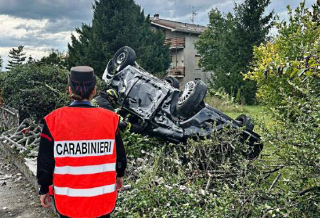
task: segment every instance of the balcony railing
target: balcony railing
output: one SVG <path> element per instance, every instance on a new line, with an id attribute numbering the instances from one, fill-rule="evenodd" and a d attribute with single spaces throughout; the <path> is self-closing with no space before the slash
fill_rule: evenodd
<path id="1" fill-rule="evenodd" d="M 165 44 L 169 44 L 170 45 L 170 49 L 175 49 L 175 48 L 179 49 L 181 48 L 185 48 L 185 38 L 181 37 L 176 37 L 172 38 L 168 38 L 165 40 Z"/>
<path id="2" fill-rule="evenodd" d="M 169 69 L 168 70 L 168 75 L 170 75 L 176 77 L 185 77 L 185 67 L 174 67 Z"/>

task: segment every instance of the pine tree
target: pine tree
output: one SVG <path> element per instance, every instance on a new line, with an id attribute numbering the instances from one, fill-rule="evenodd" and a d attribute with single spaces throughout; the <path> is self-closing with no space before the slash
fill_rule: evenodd
<path id="1" fill-rule="evenodd" d="M 149 26 L 151 26 L 149 16 L 145 17 L 144 12 L 133 0 L 96 0 L 93 6 L 94 14 L 91 26 L 84 23 L 81 28 L 77 28 L 76 31 L 80 38 L 71 35 L 71 44 L 68 45 L 69 54 L 67 60 L 69 67 L 77 65 L 89 65 L 94 68 L 97 75 L 101 76 L 108 62 L 119 48 L 126 45 L 131 47 L 136 51 L 139 64 L 147 70 L 154 73 L 164 71 L 169 67 L 170 61 L 170 57 L 169 48 L 164 45 L 164 35 L 152 32 Z"/>
<path id="2" fill-rule="evenodd" d="M 26 59 L 25 53 L 23 51 L 24 46 L 20 45 L 17 49 L 13 48 L 9 51 L 9 55 L 8 56 L 12 59 L 8 61 L 8 67 L 7 65 L 6 69 L 9 70 L 14 67 L 21 65 Z"/>
<path id="3" fill-rule="evenodd" d="M 273 18 L 273 12 L 265 15 L 265 10 L 272 0 L 246 0 L 241 4 L 235 4 L 234 15 L 230 13 L 224 15 L 216 9 L 212 10 L 209 15 L 210 21 L 208 28 L 200 38 L 196 46 L 202 57 L 200 61 L 201 66 L 207 71 L 213 71 L 214 75 L 213 84 L 216 89 L 222 88 L 233 97 L 240 96 L 238 100 L 243 102 L 241 98 L 245 99 L 246 103 L 251 104 L 254 102 L 256 87 L 254 82 L 250 81 L 244 81 L 242 73 L 248 71 L 248 66 L 252 60 L 253 54 L 253 47 L 265 42 L 268 33 L 271 27 L 271 22 Z"/>

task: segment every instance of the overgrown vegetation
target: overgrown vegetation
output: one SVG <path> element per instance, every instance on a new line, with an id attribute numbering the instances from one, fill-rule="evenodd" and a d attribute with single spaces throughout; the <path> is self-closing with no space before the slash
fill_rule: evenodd
<path id="1" fill-rule="evenodd" d="M 258 168 L 253 165 L 253 161 L 246 159 L 244 154 L 250 150 L 246 144 L 240 143 L 238 132 L 231 132 L 226 129 L 225 132 L 214 133 L 211 137 L 205 140 L 197 141 L 190 140 L 185 144 L 176 145 L 170 144 L 164 144 L 156 147 L 152 144 L 141 152 L 137 143 L 128 144 L 127 146 L 136 151 L 136 155 L 130 156 L 128 171 L 125 182 L 131 184 L 131 189 L 119 194 L 119 207 L 115 208 L 115 217 L 236 217 L 237 213 L 241 218 L 246 214 L 261 214 L 260 208 L 255 208 L 254 202 L 259 202 L 264 193 L 259 194 L 259 198 L 250 200 L 246 199 L 253 194 L 257 194 L 255 189 L 246 190 L 263 175 L 259 173 Z"/>
<path id="2" fill-rule="evenodd" d="M 320 190 L 319 154 L 320 142 L 319 122 L 320 120 L 320 77 L 319 73 L 320 69 L 320 63 L 319 54 L 320 48 L 319 3 L 313 6 L 314 11 L 312 12 L 305 8 L 303 2 L 295 11 L 288 8 L 290 17 L 289 23 L 283 22 L 278 23 L 279 35 L 274 39 L 273 44 L 269 43 L 256 48 L 253 65 L 253 71 L 247 74 L 248 78 L 257 81 L 258 85 L 258 94 L 259 100 L 269 108 L 273 116 L 278 122 L 278 126 L 275 126 L 272 130 L 265 133 L 266 140 L 273 146 L 280 165 L 284 166 L 284 186 L 279 186 L 279 193 L 287 193 L 288 197 L 283 199 L 284 208 L 279 207 L 280 212 L 285 212 L 289 214 L 296 214 L 297 216 L 316 217 L 319 210 Z"/>

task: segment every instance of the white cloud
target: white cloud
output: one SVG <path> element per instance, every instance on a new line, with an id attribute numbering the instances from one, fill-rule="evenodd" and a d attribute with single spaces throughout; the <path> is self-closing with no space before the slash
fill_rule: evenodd
<path id="1" fill-rule="evenodd" d="M 64 17 L 70 18 L 73 20 L 81 20 L 81 21 L 90 19 L 92 16 L 92 5 L 95 0 L 0 0 L 0 14 L 6 14 L 12 16 L 20 17 L 24 18 L 41 19 L 45 18 L 51 20 L 60 19 Z"/>
<path id="2" fill-rule="evenodd" d="M 53 28 L 58 24 L 69 23 L 65 19 L 61 21 L 51 22 L 47 19 L 42 19 L 38 20 L 34 19 L 27 19 L 9 16 L 10 15 L 0 15 L 1 30 L 0 33 L 0 55 L 4 62 L 4 68 L 8 62 L 8 56 L 9 52 L 13 47 L 17 47 L 20 45 L 24 45 L 24 51 L 27 57 L 31 56 L 35 59 L 41 59 L 43 56 L 48 55 L 49 51 L 53 48 L 58 49 L 64 52 L 67 50 L 67 44 L 70 40 L 70 37 L 74 29 L 68 31 L 52 32 L 46 30 Z"/>
<path id="3" fill-rule="evenodd" d="M 1 25 L 0 38 L 5 36 L 9 36 L 13 38 L 19 39 L 28 37 L 28 35 L 30 35 L 35 34 L 39 32 L 48 24 L 48 20 L 46 19 L 40 20 L 28 19 L 24 19 L 16 17 L 12 17 L 7 15 L 0 15 L 0 21 Z"/>
<path id="4" fill-rule="evenodd" d="M 154 1 L 144 0 L 137 0 L 137 3 L 141 5 L 141 7 L 145 9 L 145 13 L 152 16 L 155 14 L 160 14 L 160 18 L 174 20 L 184 22 L 191 22 L 192 12 L 195 11 L 197 15 L 195 17 L 195 23 L 202 25 L 206 25 L 209 23 L 209 19 L 208 14 L 213 8 L 217 8 L 223 12 L 228 12 L 232 11 L 235 3 L 240 3 L 245 0 L 196 0 L 198 1 L 190 0 L 158 0 Z"/>
<path id="5" fill-rule="evenodd" d="M 244 0 L 227 1 L 223 0 L 212 0 L 210 1 L 200 0 L 196 2 L 192 0 L 183 1 L 177 0 L 175 4 L 171 4 L 172 9 L 160 13 L 160 18 L 190 23 L 191 21 L 193 9 L 196 14 L 194 18 L 194 23 L 206 26 L 209 22 L 209 13 L 212 9 L 217 8 L 221 11 L 225 13 L 232 12 L 235 3 L 242 3 Z M 159 10 L 162 8 L 160 7 L 157 9 Z M 165 7 L 169 7 L 166 4 Z M 151 12 L 146 11 L 147 13 Z M 157 1 L 160 2 L 162 1 Z"/>
<path id="6" fill-rule="evenodd" d="M 5 65 L 6 66 L 8 62 L 8 58 L 7 56 L 11 48 L 9 47 L 0 47 L 0 55 L 3 61 L 3 65 L 2 70 L 0 67 L 0 71 L 5 69 Z"/>
<path id="7" fill-rule="evenodd" d="M 58 43 L 63 43 L 63 42 L 67 43 L 69 41 L 72 31 L 62 31 L 64 32 L 50 33 L 43 32 L 35 34 L 35 36 L 39 39 L 51 41 L 54 41 Z"/>

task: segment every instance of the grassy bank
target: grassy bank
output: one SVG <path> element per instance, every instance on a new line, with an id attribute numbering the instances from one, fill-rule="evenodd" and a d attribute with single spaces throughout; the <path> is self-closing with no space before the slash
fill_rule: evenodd
<path id="1" fill-rule="evenodd" d="M 255 129 L 258 133 L 262 133 L 261 128 L 267 127 L 270 131 L 275 124 L 275 122 L 272 118 L 269 111 L 267 109 L 260 105 L 240 105 L 224 100 L 214 97 L 207 97 L 205 100 L 206 103 L 216 108 L 229 116 L 234 119 L 236 119 L 239 115 L 244 114 L 248 115 L 253 121 L 256 127 Z"/>

